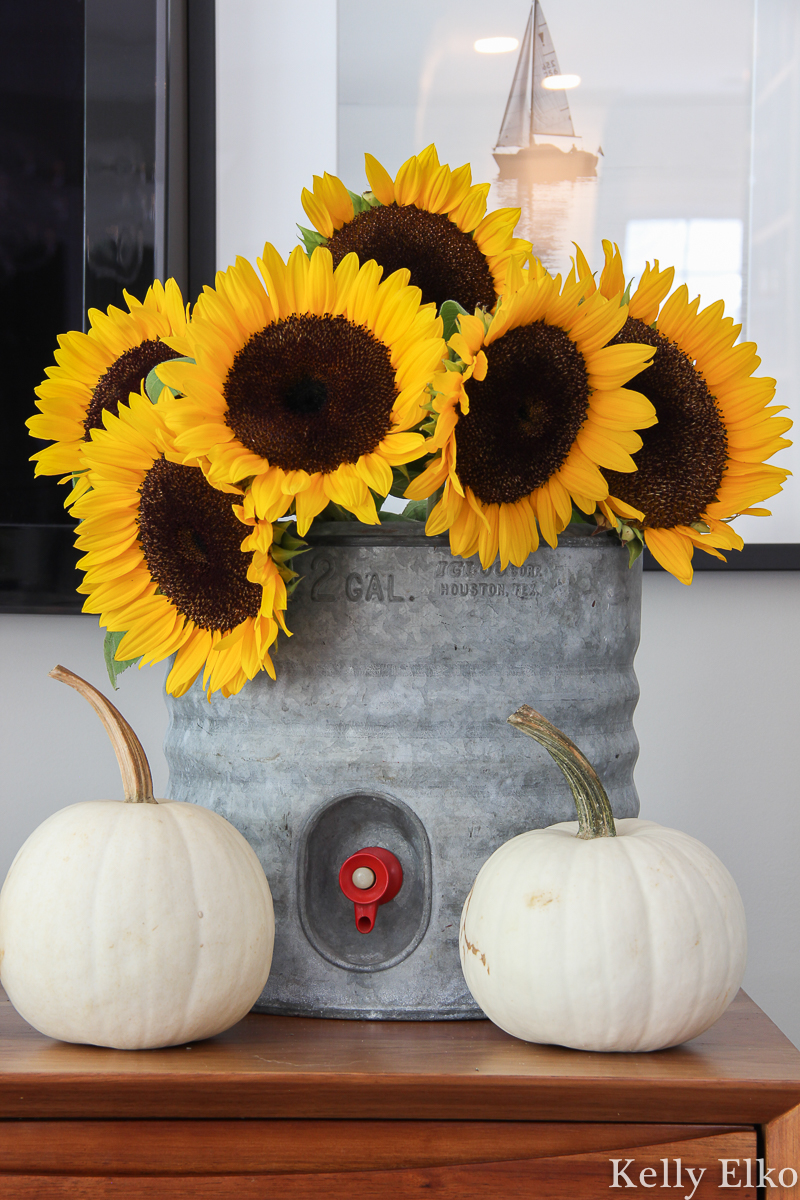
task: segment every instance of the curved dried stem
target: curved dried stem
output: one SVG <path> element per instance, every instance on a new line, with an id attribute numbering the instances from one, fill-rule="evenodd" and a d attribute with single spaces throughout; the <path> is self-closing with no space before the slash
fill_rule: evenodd
<path id="1" fill-rule="evenodd" d="M 106 697 L 85 680 L 60 664 L 48 673 L 53 678 L 65 683 L 75 689 L 88 701 L 100 718 L 112 743 L 118 762 L 122 779 L 125 803 L 157 803 L 153 796 L 151 772 L 145 752 L 137 736 L 119 712 Z"/>
<path id="2" fill-rule="evenodd" d="M 578 837 L 585 839 L 616 836 L 614 818 L 607 795 L 599 778 L 591 765 L 575 744 L 547 719 L 527 705 L 523 705 L 507 719 L 512 726 L 531 737 L 545 747 L 564 774 L 573 794 L 577 810 L 579 825 Z"/>

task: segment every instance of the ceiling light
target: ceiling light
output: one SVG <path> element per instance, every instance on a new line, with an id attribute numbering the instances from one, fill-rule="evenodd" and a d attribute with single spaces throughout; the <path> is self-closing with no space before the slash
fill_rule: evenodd
<path id="1" fill-rule="evenodd" d="M 495 37 L 476 40 L 474 46 L 475 51 L 486 54 L 506 53 L 517 49 L 519 43 L 516 38 L 508 37 Z"/>
<path id="2" fill-rule="evenodd" d="M 552 90 L 567 90 L 579 86 L 581 82 L 581 76 L 573 74 L 560 74 L 547 77 L 542 80 L 542 85 L 545 89 Z"/>

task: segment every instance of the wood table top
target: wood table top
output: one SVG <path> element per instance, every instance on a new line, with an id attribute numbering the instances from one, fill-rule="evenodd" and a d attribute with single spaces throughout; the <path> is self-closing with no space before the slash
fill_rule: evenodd
<path id="1" fill-rule="evenodd" d="M 521 1042 L 486 1021 L 384 1022 L 309 1019 L 251 1014 L 226 1033 L 205 1041 L 163 1050 L 123 1051 L 57 1042 L 38 1033 L 24 1022 L 4 996 L 0 1002 L 0 1118 L 51 1118 L 377 1118 L 441 1120 L 657 1121 L 765 1123 L 800 1103 L 800 1054 L 746 994 L 741 992 L 719 1022 L 700 1037 L 668 1051 L 633 1054 L 590 1053 Z"/>

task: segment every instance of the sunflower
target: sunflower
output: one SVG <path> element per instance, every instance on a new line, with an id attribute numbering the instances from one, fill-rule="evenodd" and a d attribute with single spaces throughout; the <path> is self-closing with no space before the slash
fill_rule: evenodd
<path id="1" fill-rule="evenodd" d="M 674 269 L 660 270 L 657 260 L 652 268 L 648 265 L 630 301 L 627 319 L 613 341 L 617 345 L 648 345 L 655 351 L 650 368 L 634 381 L 654 405 L 659 422 L 643 434 L 643 447 L 635 454 L 636 474 L 626 475 L 612 469 L 605 472 L 611 494 L 602 509 L 609 521 L 619 517 L 641 526 L 645 543 L 660 564 L 687 585 L 693 580 L 692 558 L 695 547 L 725 561 L 719 550 L 742 549 L 743 539 L 727 522 L 738 514 L 769 515 L 767 510 L 751 507 L 780 491 L 789 472 L 764 461 L 791 442 L 780 436 L 791 427 L 790 419 L 777 416 L 786 406 L 769 406 L 775 391 L 774 379 L 752 376 L 760 363 L 754 342 L 735 343 L 742 328 L 725 315 L 722 300 L 700 311 L 700 297 L 690 301 L 684 284 L 660 307 L 672 284 Z M 618 249 L 605 242 L 606 263 L 598 284 L 601 293 L 618 295 L 622 272 Z"/>
<path id="2" fill-rule="evenodd" d="M 433 495 L 443 484 L 443 493 L 427 522 L 426 532 L 432 535 L 449 529 L 452 552 L 468 557 L 477 551 L 486 569 L 499 553 L 502 567 L 511 562 L 519 566 L 539 544 L 539 532 L 552 547 L 571 518 L 573 502 L 589 514 L 609 492 L 600 468 L 614 467 L 623 472 L 636 470 L 631 455 L 643 444 L 635 430 L 655 421 L 653 406 L 643 395 L 623 387 L 653 356 L 650 347 L 606 345 L 625 322 L 627 310 L 597 294 L 585 299 L 588 284 L 571 273 L 562 290 L 561 279 L 537 270 L 515 293 L 502 300 L 492 320 L 463 315 L 448 345 L 467 370 L 460 377 L 452 370 L 432 402 L 437 425 L 428 449 L 442 451 L 405 492 L 411 500 Z"/>
<path id="3" fill-rule="evenodd" d="M 172 695 L 183 695 L 203 670 L 203 687 L 232 696 L 261 669 L 276 677 L 268 651 L 284 624 L 283 613 L 287 600 L 285 575 L 272 558 L 273 526 L 255 520 L 241 508 L 242 497 L 212 488 L 199 467 L 175 462 L 173 440 L 163 416 L 171 398 L 154 405 L 145 397 L 133 395 L 116 416 L 106 412 L 103 429 L 95 429 L 83 452 L 90 487 L 71 510 L 80 520 L 75 544 L 85 553 L 78 565 L 86 572 L 78 591 L 87 596 L 83 611 L 100 614 L 100 624 L 115 632 L 126 631 L 115 656 L 120 661 L 141 658 L 141 665 L 177 655 L 165 685 Z"/>
<path id="4" fill-rule="evenodd" d="M 326 173 L 313 179 L 313 193 L 304 188 L 301 201 L 308 216 L 331 251 L 335 266 L 351 251 L 363 262 L 374 258 L 388 273 L 404 267 L 411 271 L 411 283 L 421 289 L 423 302 L 434 302 L 438 310 L 445 300 L 456 300 L 470 313 L 478 306 L 490 311 L 505 289 L 506 273 L 513 256 L 530 254 L 531 242 L 512 237 L 521 209 L 500 209 L 485 215 L 489 184 L 472 185 L 469 163 L 453 171 L 447 164 L 439 164 L 436 148 L 432 145 L 403 164 L 394 180 L 372 155 L 366 154 L 366 173 L 372 191 L 366 200 L 349 192 L 339 179 Z"/>
<path id="5" fill-rule="evenodd" d="M 298 246 L 285 264 L 269 243 L 258 263 L 267 288 L 244 258 L 217 277 L 216 291 L 208 287 L 195 308 L 189 334 L 196 363 L 168 363 L 158 369 L 161 380 L 184 394 L 169 410 L 177 449 L 187 461 L 200 462 L 214 486 L 249 482 L 256 516 L 274 522 L 294 505 L 300 536 L 331 500 L 367 523 L 379 523 L 371 490 L 385 497 L 393 483 L 392 468 L 418 458 L 426 451 L 423 435 L 408 431 L 424 417 L 425 388 L 447 351 L 433 305 L 420 305 L 419 289 L 408 286 L 408 271 L 398 271 L 381 283 L 382 268 L 373 261 L 360 267 L 354 253 L 346 256 L 334 273 L 330 251 L 320 246 L 309 260 Z"/>
<path id="6" fill-rule="evenodd" d="M 131 393 L 139 393 L 144 380 L 155 365 L 189 352 L 186 340 L 187 316 L 178 286 L 171 278 L 164 287 L 158 280 L 148 290 L 143 303 L 124 291 L 128 313 L 110 305 L 106 314 L 94 309 L 89 310 L 90 329 L 87 334 L 75 331 L 59 336 L 55 357 L 57 365 L 46 369 L 47 379 L 35 389 L 40 412 L 25 422 L 32 436 L 54 443 L 32 456 L 36 475 L 72 475 L 84 471 L 83 452 L 93 429 L 103 428 L 103 412 L 118 413 L 120 404 L 127 404 Z M 70 503 L 86 489 L 82 480 L 66 503 Z"/>

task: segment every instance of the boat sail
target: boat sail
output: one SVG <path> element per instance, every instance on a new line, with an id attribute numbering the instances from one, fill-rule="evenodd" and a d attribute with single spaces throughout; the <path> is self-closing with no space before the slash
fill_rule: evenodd
<path id="1" fill-rule="evenodd" d="M 543 80 L 561 74 L 555 50 L 539 0 L 533 0 L 498 138 L 492 154 L 503 177 L 519 177 L 523 175 L 548 181 L 596 175 L 597 157 L 579 148 L 565 91 L 543 87 Z M 568 150 L 562 149 L 553 139 L 570 139 L 573 143 Z"/>

